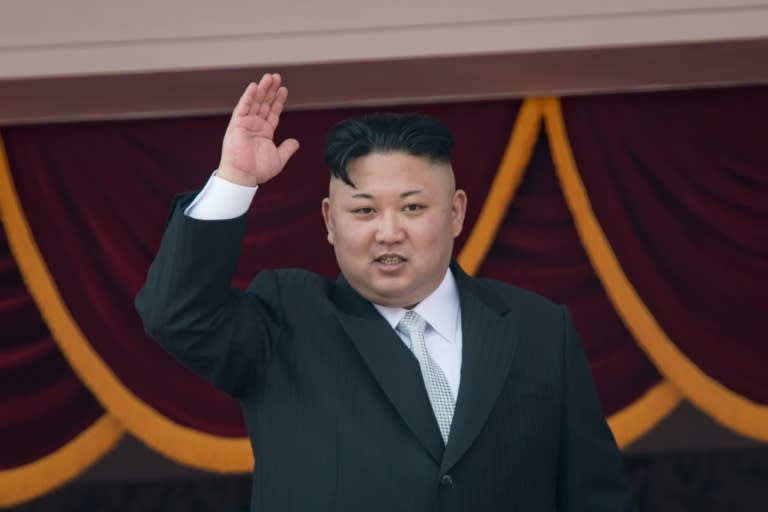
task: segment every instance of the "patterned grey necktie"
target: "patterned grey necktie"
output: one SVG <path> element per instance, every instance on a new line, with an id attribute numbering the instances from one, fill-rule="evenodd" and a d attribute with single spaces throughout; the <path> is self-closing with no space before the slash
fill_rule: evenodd
<path id="1" fill-rule="evenodd" d="M 411 348 L 420 366 L 425 385 L 444 443 L 447 444 L 455 405 L 446 377 L 441 369 L 430 356 L 427 350 L 424 336 L 427 324 L 425 320 L 414 311 L 407 311 L 397 328 L 409 336 L 411 343 Z"/>

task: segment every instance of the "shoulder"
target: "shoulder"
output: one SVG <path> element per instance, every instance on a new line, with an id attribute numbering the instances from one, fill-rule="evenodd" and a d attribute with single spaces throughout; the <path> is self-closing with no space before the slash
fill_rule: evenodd
<path id="1" fill-rule="evenodd" d="M 294 297 L 325 296 L 329 294 L 333 281 L 319 274 L 298 268 L 288 268 L 284 269 L 266 269 L 262 271 L 254 278 L 249 287 L 248 292 L 259 295 L 274 295 Z"/>
<path id="2" fill-rule="evenodd" d="M 546 360 L 548 365 L 556 365 L 563 360 L 563 353 L 575 333 L 574 326 L 568 309 L 539 294 L 523 288 L 492 279 L 482 278 L 474 278 L 473 285 L 479 294 L 485 295 L 487 304 L 491 304 L 503 320 L 517 332 L 519 354 L 528 354 L 535 361 Z"/>
<path id="3" fill-rule="evenodd" d="M 562 306 L 541 295 L 526 289 L 494 279 L 473 277 L 471 280 L 477 289 L 489 294 L 508 305 L 512 305 L 519 307 L 522 305 L 537 309 L 550 310 L 561 310 Z"/>
<path id="4" fill-rule="evenodd" d="M 328 288 L 333 282 L 326 277 L 301 268 L 282 268 L 280 269 L 265 269 L 258 273 L 251 283 L 248 291 L 253 291 L 266 286 L 275 286 L 284 290 L 316 290 Z"/>
<path id="5" fill-rule="evenodd" d="M 538 324 L 545 323 L 560 324 L 568 314 L 566 308 L 541 295 L 526 289 L 497 280 L 488 278 L 470 277 L 469 282 L 474 292 L 495 309 L 508 312 L 512 317 L 524 324 Z"/>

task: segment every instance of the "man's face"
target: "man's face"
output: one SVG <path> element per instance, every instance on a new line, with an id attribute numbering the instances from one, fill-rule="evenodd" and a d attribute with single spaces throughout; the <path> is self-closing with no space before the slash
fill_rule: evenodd
<path id="1" fill-rule="evenodd" d="M 418 303 L 435 290 L 444 277 L 452 255 L 454 238 L 461 232 L 466 206 L 466 194 L 460 190 L 456 191 L 452 170 L 448 164 L 431 163 L 429 159 L 400 152 L 374 153 L 355 159 L 348 164 L 348 174 L 355 187 L 351 187 L 339 179 L 331 178 L 329 197 L 323 200 L 322 210 L 328 232 L 328 241 L 333 245 L 341 272 L 356 291 L 371 302 L 386 306 L 409 307 Z"/>

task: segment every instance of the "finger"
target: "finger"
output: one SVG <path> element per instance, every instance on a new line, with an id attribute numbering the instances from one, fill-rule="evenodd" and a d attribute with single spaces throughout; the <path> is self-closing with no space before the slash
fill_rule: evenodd
<path id="1" fill-rule="evenodd" d="M 262 119 L 266 119 L 269 117 L 270 109 L 270 104 L 266 101 L 266 97 L 259 105 L 258 108 L 258 116 L 262 118 Z"/>
<path id="2" fill-rule="evenodd" d="M 272 73 L 272 86 L 269 91 L 272 95 L 273 99 L 283 82 L 283 77 L 278 73 Z"/>
<path id="3" fill-rule="evenodd" d="M 247 116 L 250 111 L 253 101 L 253 97 L 258 84 L 251 82 L 246 88 L 239 100 L 233 111 L 233 115 L 243 116 Z"/>
<path id="4" fill-rule="evenodd" d="M 282 142 L 278 148 L 278 153 L 283 167 L 287 162 L 296 152 L 300 146 L 299 142 L 295 139 L 287 139 Z"/>
<path id="5" fill-rule="evenodd" d="M 278 74 L 272 74 L 269 80 L 262 79 L 264 86 L 264 95 L 261 101 L 257 115 L 264 119 L 268 118 L 271 106 L 276 96 L 280 86 L 281 80 L 281 76 Z"/>
<path id="6" fill-rule="evenodd" d="M 276 98 L 277 92 L 275 89 L 271 89 L 266 93 L 265 98 L 263 103 L 270 105 L 274 102 L 275 98 Z"/>
<path id="7" fill-rule="evenodd" d="M 270 88 L 272 83 L 273 78 L 271 74 L 265 73 L 262 78 L 259 82 L 254 99 L 254 103 L 259 106 L 263 102 L 267 92 Z M 256 113 L 258 114 L 258 110 Z"/>
<path id="8" fill-rule="evenodd" d="M 266 119 L 266 122 L 271 125 L 273 129 L 276 129 L 279 123 L 281 114 L 287 97 L 287 90 L 285 87 L 281 87 L 275 100 L 273 103 L 268 116 Z"/>
<path id="9" fill-rule="evenodd" d="M 265 96 L 264 102 L 270 105 L 273 103 L 276 97 L 282 81 L 281 75 L 277 74 L 273 74 L 273 79 L 270 87 Z"/>
<path id="10" fill-rule="evenodd" d="M 271 90 L 272 92 L 276 92 L 279 88 L 280 87 L 282 82 L 282 78 L 280 74 L 276 73 L 272 74 L 272 81 Z"/>
<path id="11" fill-rule="evenodd" d="M 286 87 L 280 87 L 272 104 L 269 115 L 266 120 L 275 127 L 276 127 L 279 121 L 279 118 L 283 110 L 285 103 L 287 99 L 288 91 Z"/>
<path id="12" fill-rule="evenodd" d="M 269 87 L 273 79 L 273 75 L 269 73 L 265 73 L 262 77 L 259 82 L 259 87 L 265 89 Z"/>

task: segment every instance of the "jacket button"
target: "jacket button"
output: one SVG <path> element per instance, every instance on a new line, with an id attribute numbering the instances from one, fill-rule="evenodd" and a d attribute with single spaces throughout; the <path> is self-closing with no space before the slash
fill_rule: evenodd
<path id="1" fill-rule="evenodd" d="M 440 481 L 440 485 L 444 487 L 447 487 L 452 485 L 453 483 L 453 479 L 451 475 L 449 474 L 445 474 L 441 476 Z"/>

